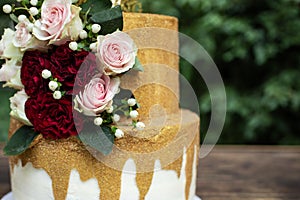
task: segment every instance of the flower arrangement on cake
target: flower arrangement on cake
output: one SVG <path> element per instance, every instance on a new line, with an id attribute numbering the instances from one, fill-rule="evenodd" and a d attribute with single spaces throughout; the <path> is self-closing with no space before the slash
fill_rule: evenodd
<path id="1" fill-rule="evenodd" d="M 124 133 L 116 124 L 123 116 L 131 119 L 128 125 L 141 131 L 146 125 L 138 120 L 138 102 L 131 93 L 120 91 L 120 76 L 131 70 L 144 70 L 137 58 L 137 48 L 131 37 L 122 30 L 123 25 L 122 10 L 119 2 L 112 1 L 82 0 L 17 0 L 12 4 L 5 4 L 2 11 L 11 17 L 10 27 L 5 29 L 0 42 L 0 57 L 4 63 L 0 71 L 0 81 L 5 81 L 4 86 L 13 88 L 17 90 L 16 94 L 10 98 L 11 106 L 11 116 L 25 124 L 9 139 L 4 151 L 7 155 L 17 155 L 23 153 L 31 144 L 37 136 L 41 135 L 45 138 L 56 140 L 76 136 L 84 143 L 96 149 L 105 155 L 109 154 L 113 146 L 114 140 L 123 137 Z M 140 8 L 136 1 L 125 1 L 124 8 L 128 10 Z M 94 145 L 93 137 L 107 138 L 105 143 Z"/>

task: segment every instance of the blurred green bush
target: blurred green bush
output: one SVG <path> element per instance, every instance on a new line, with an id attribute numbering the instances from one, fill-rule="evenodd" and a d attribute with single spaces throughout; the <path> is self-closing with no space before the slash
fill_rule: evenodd
<path id="1" fill-rule="evenodd" d="M 209 53 L 217 65 L 226 86 L 227 98 L 227 111 L 226 122 L 219 143 L 244 144 L 300 144 L 300 112 L 300 38 L 299 34 L 300 26 L 300 0 L 294 0 L 199 0 L 156 0 L 150 1 L 142 0 L 144 12 L 157 13 L 178 16 L 180 25 L 180 32 L 186 34 L 200 43 Z M 210 97 L 201 76 L 186 62 L 181 60 L 181 73 L 192 83 L 194 88 L 199 94 L 198 98 L 201 112 L 201 131 L 203 140 L 210 116 Z"/>
<path id="2" fill-rule="evenodd" d="M 225 83 L 227 95 L 227 113 L 226 122 L 219 143 L 232 144 L 300 144 L 300 115 L 299 111 L 300 105 L 300 38 L 299 34 L 300 26 L 300 0 L 294 0 L 182 0 L 141 0 L 144 12 L 165 14 L 179 17 L 180 31 L 198 41 L 209 53 L 217 65 Z M 181 60 L 181 73 L 190 81 L 197 92 L 201 111 L 201 136 L 203 140 L 210 117 L 210 98 L 206 87 L 200 75 L 187 62 Z M 1 108 L 0 113 L 0 140 L 4 140 L 7 134 L 9 106 L 8 99 L 12 94 L 11 90 L 5 89 L 0 91 Z"/>

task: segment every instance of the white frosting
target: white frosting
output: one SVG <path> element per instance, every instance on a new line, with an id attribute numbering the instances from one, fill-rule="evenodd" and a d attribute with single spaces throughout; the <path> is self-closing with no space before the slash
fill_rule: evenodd
<path id="1" fill-rule="evenodd" d="M 135 166 L 134 160 L 130 159 L 128 160 L 127 160 L 123 168 L 121 179 L 121 191 L 120 200 L 139 200 L 139 190 L 136 183 L 136 164 Z"/>
<path id="2" fill-rule="evenodd" d="M 80 175 L 77 170 L 73 169 L 71 172 L 69 181 L 69 185 L 67 195 L 66 200 L 87 200 L 85 199 L 92 200 L 99 200 L 100 198 L 100 189 L 98 185 L 98 182 L 96 178 L 92 178 L 84 182 L 81 181 L 80 176 Z"/>
<path id="3" fill-rule="evenodd" d="M 145 198 L 145 200 L 161 199 L 183 200 L 187 199 L 185 197 L 186 173 L 185 174 L 186 163 L 186 150 L 184 150 L 180 175 L 179 179 L 176 171 L 172 170 L 163 170 L 161 169 L 161 165 L 159 160 L 156 160 L 155 165 L 155 169 L 159 169 L 158 170 L 154 172 L 152 182 L 149 190 Z"/>
<path id="4" fill-rule="evenodd" d="M 34 168 L 31 163 L 27 163 L 23 168 L 20 159 L 14 167 L 11 174 L 12 188 L 14 199 L 19 200 L 54 200 L 52 185 L 52 180 L 45 170 Z M 161 199 L 184 200 L 186 199 L 185 195 L 186 179 L 186 169 L 187 159 L 186 150 L 184 149 L 183 154 L 181 171 L 179 178 L 175 170 L 165 170 L 161 169 L 161 164 L 159 160 L 156 160 L 154 168 L 153 178 L 148 192 L 145 198 L 146 200 Z M 69 183 L 66 200 L 83 200 L 87 199 L 92 200 L 100 200 L 100 189 L 96 178 L 92 178 L 84 182 L 80 179 L 80 175 L 76 169 L 73 169 L 70 173 Z M 121 178 L 121 189 L 120 200 L 139 200 L 140 196 L 138 187 L 136 181 L 136 166 L 133 159 L 128 159 L 123 168 Z M 189 196 L 188 200 L 193 200 L 194 198 L 196 186 L 197 148 L 195 145 L 194 150 L 194 156 L 192 174 L 192 179 L 189 191 Z"/>
<path id="5" fill-rule="evenodd" d="M 12 170 L 11 179 L 12 188 L 14 199 L 19 200 L 40 200 L 45 199 L 50 200 L 54 200 L 54 197 L 52 187 L 52 181 L 47 172 L 42 169 L 37 169 L 32 166 L 32 163 L 27 163 L 23 168 L 22 165 L 21 160 L 19 160 Z"/>

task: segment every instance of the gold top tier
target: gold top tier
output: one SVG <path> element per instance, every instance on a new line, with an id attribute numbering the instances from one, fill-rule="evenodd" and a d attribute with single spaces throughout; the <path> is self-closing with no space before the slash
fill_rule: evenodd
<path id="1" fill-rule="evenodd" d="M 179 47 L 178 40 L 178 22 L 177 18 L 166 16 L 153 14 L 131 13 L 123 13 L 124 21 L 124 31 L 128 33 L 136 43 L 138 50 L 138 57 L 144 69 L 144 72 L 131 71 L 123 76 L 121 87 L 125 89 L 129 89 L 133 92 L 141 107 L 139 110 L 141 120 L 150 116 L 153 117 L 160 115 L 162 109 L 167 114 L 175 113 L 179 111 L 179 76 L 178 72 L 179 62 L 178 52 Z"/>

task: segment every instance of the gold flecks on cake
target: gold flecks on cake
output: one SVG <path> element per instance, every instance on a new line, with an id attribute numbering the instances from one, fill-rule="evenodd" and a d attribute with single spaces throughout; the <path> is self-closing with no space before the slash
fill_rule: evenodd
<path id="1" fill-rule="evenodd" d="M 134 94 L 141 106 L 139 118 L 143 119 L 148 118 L 152 105 L 159 105 L 169 113 L 174 113 L 178 112 L 179 98 L 179 75 L 178 68 L 179 64 L 178 49 L 178 30 L 177 19 L 173 17 L 164 16 L 152 14 L 141 14 L 137 13 L 133 14 L 129 13 L 123 13 L 124 21 L 124 27 L 123 31 L 127 32 L 133 39 L 138 49 L 138 58 L 144 68 L 144 72 L 137 72 L 133 70 L 121 77 L 121 88 L 130 89 Z"/>

